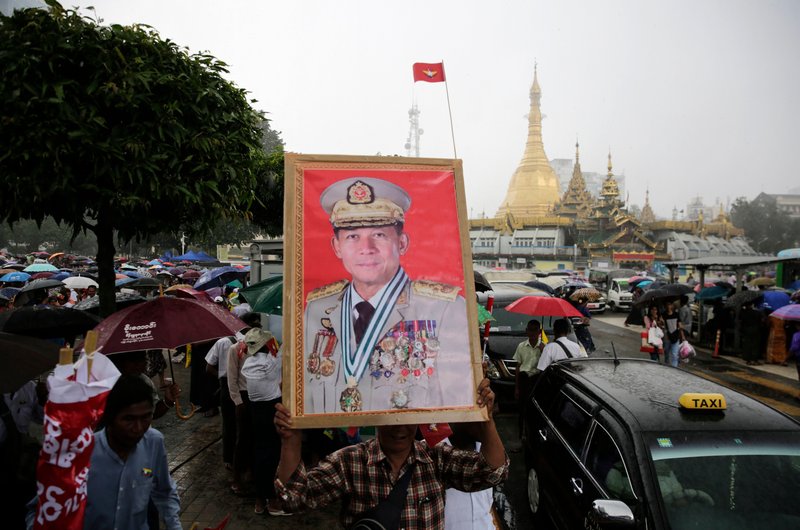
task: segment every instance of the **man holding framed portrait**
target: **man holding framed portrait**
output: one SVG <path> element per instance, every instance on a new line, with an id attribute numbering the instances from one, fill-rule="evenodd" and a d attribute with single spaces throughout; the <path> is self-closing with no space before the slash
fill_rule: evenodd
<path id="1" fill-rule="evenodd" d="M 473 397 L 480 374 L 473 327 L 465 295 L 475 296 L 463 278 L 472 276 L 470 259 L 464 259 L 464 232 L 459 213 L 460 184 L 450 160 L 450 168 L 399 165 L 393 156 L 385 170 L 382 164 L 351 164 L 343 171 L 336 163 L 306 166 L 286 173 L 295 178 L 296 198 L 286 197 L 294 212 L 302 210 L 301 222 L 293 224 L 287 215 L 287 228 L 302 240 L 288 261 L 288 274 L 303 272 L 283 307 L 303 308 L 302 332 L 293 321 L 286 336 L 295 337 L 295 348 L 302 351 L 302 359 L 295 354 L 289 377 L 295 382 L 295 417 L 325 415 L 329 426 L 339 422 L 329 416 L 369 414 L 374 425 L 376 412 L 447 411 L 473 412 L 463 420 L 479 418 Z M 287 168 L 296 164 L 295 155 L 287 155 Z M 368 421 L 349 420 L 350 426 Z M 297 233 L 302 226 L 302 239 Z"/>

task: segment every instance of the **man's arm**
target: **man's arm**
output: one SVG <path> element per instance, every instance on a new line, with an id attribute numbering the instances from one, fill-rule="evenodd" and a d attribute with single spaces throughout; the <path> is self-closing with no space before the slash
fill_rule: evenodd
<path id="1" fill-rule="evenodd" d="M 238 361 L 237 348 L 238 344 L 234 344 L 227 351 L 228 358 L 226 378 L 227 377 L 229 393 L 232 400 L 237 407 L 243 403 L 239 389 L 238 381 L 240 374 L 240 368 Z"/>
<path id="2" fill-rule="evenodd" d="M 489 417 L 489 421 L 477 423 L 479 427 L 476 438 L 481 442 L 481 453 L 489 465 L 495 469 L 505 465 L 507 461 L 505 450 L 502 442 L 497 431 L 493 416 L 493 410 L 495 398 L 494 392 L 491 390 L 489 380 L 485 377 L 478 386 L 478 392 L 477 405 L 486 407 Z"/>

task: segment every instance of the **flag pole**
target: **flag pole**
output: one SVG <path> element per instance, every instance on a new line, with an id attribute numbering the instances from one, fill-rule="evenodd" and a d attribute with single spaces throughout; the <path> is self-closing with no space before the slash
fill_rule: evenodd
<path id="1" fill-rule="evenodd" d="M 446 73 L 444 76 L 444 80 L 446 91 L 446 95 L 448 106 L 448 111 L 449 115 L 451 132 L 451 136 L 453 144 L 454 154 L 454 158 L 458 159 L 457 155 L 456 146 L 454 135 L 454 131 L 452 115 L 450 102 L 449 95 L 448 82 L 447 84 Z M 442 69 L 444 74 L 444 62 L 442 59 Z"/>

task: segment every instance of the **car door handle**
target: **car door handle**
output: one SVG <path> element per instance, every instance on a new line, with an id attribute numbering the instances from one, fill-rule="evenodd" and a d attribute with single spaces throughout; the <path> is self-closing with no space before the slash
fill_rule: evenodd
<path id="1" fill-rule="evenodd" d="M 583 492 L 583 484 L 581 479 L 577 478 L 571 478 L 572 490 L 573 488 L 573 494 L 577 496 L 582 494 Z"/>
<path id="2" fill-rule="evenodd" d="M 547 440 L 547 431 L 544 429 L 539 429 L 538 432 L 539 435 L 543 442 Z"/>

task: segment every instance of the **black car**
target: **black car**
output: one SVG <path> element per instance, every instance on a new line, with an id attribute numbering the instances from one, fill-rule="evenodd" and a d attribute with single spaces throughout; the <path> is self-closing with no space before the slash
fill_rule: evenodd
<path id="1" fill-rule="evenodd" d="M 517 362 L 512 358 L 520 342 L 526 340 L 525 330 L 529 321 L 534 318 L 544 322 L 547 333 L 549 329 L 547 318 L 535 317 L 519 313 L 508 312 L 504 308 L 523 296 L 551 296 L 546 293 L 523 285 L 511 283 L 492 283 L 494 300 L 493 305 L 492 315 L 495 320 L 491 322 L 488 343 L 485 350 L 488 357 L 487 376 L 490 380 L 491 386 L 497 397 L 498 404 L 503 405 L 514 403 L 514 391 Z M 487 304 L 489 293 L 477 293 L 479 303 L 485 307 Z M 484 331 L 482 327 L 479 334 L 483 338 Z"/>
<path id="2" fill-rule="evenodd" d="M 644 360 L 592 358 L 558 361 L 542 373 L 534 388 L 524 418 L 524 442 L 529 506 L 537 520 L 548 519 L 558 528 L 716 529 L 735 530 L 768 528 L 774 530 L 800 528 L 800 423 L 758 401 L 682 370 Z"/>

